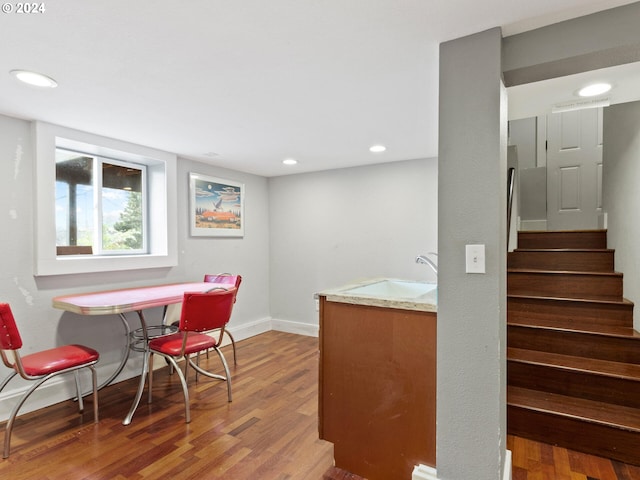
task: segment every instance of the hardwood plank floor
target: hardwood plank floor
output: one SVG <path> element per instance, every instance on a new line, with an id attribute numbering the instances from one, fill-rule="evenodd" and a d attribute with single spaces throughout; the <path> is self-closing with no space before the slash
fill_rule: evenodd
<path id="1" fill-rule="evenodd" d="M 507 439 L 507 447 L 512 453 L 512 480 L 640 480 L 640 467 L 626 464 L 608 459 L 565 449 L 555 446 L 509 435 Z"/>
<path id="2" fill-rule="evenodd" d="M 177 377 L 164 368 L 154 374 L 154 401 L 150 406 L 144 397 L 131 425 L 124 427 L 121 422 L 129 407 L 138 382 L 134 378 L 108 387 L 100 392 L 100 424 L 92 424 L 91 398 L 87 398 L 85 415 L 78 415 L 75 402 L 68 401 L 21 416 L 15 424 L 10 458 L 0 461 L 0 478 L 16 480 L 180 479 L 287 480 L 365 480 L 360 477 L 333 467 L 333 445 L 318 439 L 317 419 L 318 345 L 316 338 L 276 332 L 269 332 L 237 343 L 239 364 L 232 368 L 234 401 L 228 404 L 224 382 L 203 378 L 196 384 L 192 374 L 190 385 L 192 422 L 185 425 L 182 395 Z M 513 453 L 513 480 L 640 480 L 640 468 L 511 436 L 507 444 Z M 218 370 L 217 356 L 211 355 L 209 362 Z M 231 349 L 224 348 L 227 359 L 232 357 Z"/>
<path id="3" fill-rule="evenodd" d="M 87 399 L 84 415 L 78 416 L 75 403 L 68 401 L 19 417 L 14 427 L 11 456 L 0 463 L 0 478 L 23 479 L 204 479 L 320 480 L 332 467 L 333 446 L 318 439 L 317 418 L 318 339 L 273 331 L 238 343 L 238 367 L 230 366 L 232 372 L 233 402 L 227 403 L 226 383 L 202 377 L 196 385 L 192 370 L 190 386 L 192 423 L 184 424 L 184 407 L 178 377 L 163 369 L 154 373 L 154 402 L 149 406 L 144 396 L 131 425 L 126 427 L 121 424 L 134 396 L 137 380 L 133 379 L 104 388 L 100 393 L 100 423 L 92 423 L 91 397 Z M 221 370 L 218 358 L 214 353 L 209 361 L 217 371 Z M 226 358 L 232 359 L 232 351 L 225 347 Z"/>

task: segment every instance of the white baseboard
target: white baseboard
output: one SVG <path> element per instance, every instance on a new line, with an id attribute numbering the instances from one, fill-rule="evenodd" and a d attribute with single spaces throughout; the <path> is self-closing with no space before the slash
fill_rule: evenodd
<path id="1" fill-rule="evenodd" d="M 547 219 L 542 219 L 540 220 L 523 220 L 520 222 L 520 226 L 519 230 L 526 231 L 546 231 L 547 227 Z"/>
<path id="2" fill-rule="evenodd" d="M 438 480 L 437 473 L 437 469 L 429 466 L 423 465 L 419 465 L 414 468 L 411 480 Z M 503 474 L 502 476 L 502 480 L 512 480 L 512 454 L 510 450 L 506 450 Z"/>
<path id="3" fill-rule="evenodd" d="M 506 450 L 503 475 L 503 480 L 512 480 L 512 453 L 510 450 Z"/>
<path id="4" fill-rule="evenodd" d="M 317 337 L 319 336 L 319 326 L 307 323 L 276 319 L 271 320 L 272 329 L 278 331 L 308 336 Z"/>
<path id="5" fill-rule="evenodd" d="M 17 416 L 65 401 L 76 397 L 74 377 L 71 373 L 51 378 L 32 393 L 20 410 Z M 27 382 L 17 376 L 7 385 L 0 395 L 0 421 L 6 421 L 9 417 L 12 410 L 22 396 L 34 383 Z M 114 372 L 118 365 L 117 363 L 112 365 L 95 365 L 98 373 L 98 380 L 107 378 Z M 91 390 L 91 376 L 88 371 L 80 371 L 80 385 L 85 393 Z M 120 375 L 119 379 L 125 375 L 133 376 L 137 373 L 130 371 L 131 361 Z M 140 371 L 140 363 L 134 360 L 138 366 L 137 375 Z"/>
<path id="6" fill-rule="evenodd" d="M 423 465 L 419 465 L 414 467 L 411 480 L 437 480 L 437 472 L 435 468 L 429 466 Z"/>
<path id="7" fill-rule="evenodd" d="M 236 342 L 264 333 L 272 330 L 272 321 L 270 317 L 266 317 L 255 321 L 246 323 L 244 323 L 239 325 L 229 324 L 228 330 L 232 333 Z"/>

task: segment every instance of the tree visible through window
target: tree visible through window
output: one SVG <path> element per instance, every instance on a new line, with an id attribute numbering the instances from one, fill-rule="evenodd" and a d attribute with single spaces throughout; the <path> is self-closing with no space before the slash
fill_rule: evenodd
<path id="1" fill-rule="evenodd" d="M 104 248 L 127 249 L 141 249 L 143 246 L 142 215 L 141 192 L 131 192 L 124 210 L 120 214 L 120 220 L 113 225 L 114 232 L 109 232 L 106 239 L 102 241 L 106 244 L 106 240 L 111 240 L 110 245 Z"/>

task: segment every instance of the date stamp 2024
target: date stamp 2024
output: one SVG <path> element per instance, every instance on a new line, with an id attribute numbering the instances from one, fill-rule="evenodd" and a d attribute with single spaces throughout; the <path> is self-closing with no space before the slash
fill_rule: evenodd
<path id="1" fill-rule="evenodd" d="M 1 9 L 2 13 L 9 14 L 13 13 L 16 14 L 40 14 L 45 13 L 46 9 L 44 2 L 36 3 L 38 2 L 29 2 L 25 3 L 19 2 L 16 3 L 6 2 L 1 4 Z"/>

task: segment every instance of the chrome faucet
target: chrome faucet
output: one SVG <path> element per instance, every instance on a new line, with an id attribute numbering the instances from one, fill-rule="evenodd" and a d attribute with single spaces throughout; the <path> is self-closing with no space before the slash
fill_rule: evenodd
<path id="1" fill-rule="evenodd" d="M 415 260 L 416 263 L 419 263 L 427 265 L 433 270 L 436 276 L 438 272 L 438 268 L 436 263 L 425 255 L 418 255 Z M 437 257 L 437 253 L 433 252 L 428 252 L 427 256 L 428 255 L 432 255 Z"/>

